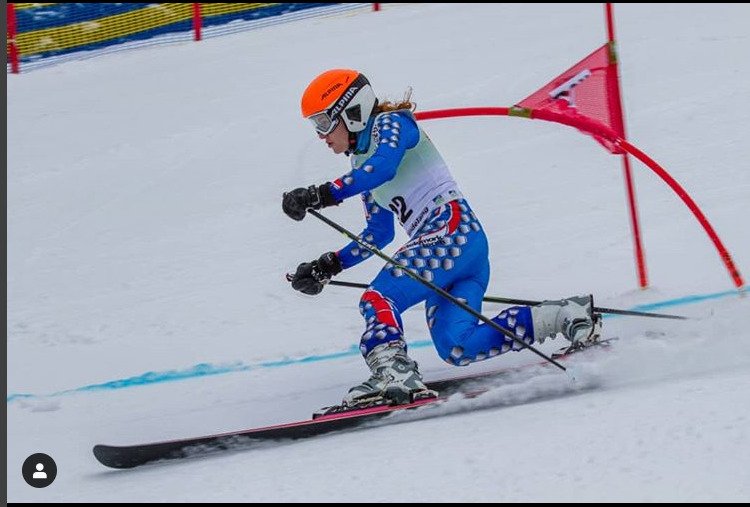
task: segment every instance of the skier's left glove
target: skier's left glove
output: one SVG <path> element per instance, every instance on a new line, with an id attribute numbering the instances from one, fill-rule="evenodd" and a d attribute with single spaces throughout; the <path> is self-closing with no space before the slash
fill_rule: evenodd
<path id="1" fill-rule="evenodd" d="M 285 214 L 297 221 L 301 221 L 305 216 L 307 209 L 311 208 L 317 210 L 328 206 L 337 205 L 341 202 L 335 200 L 331 192 L 330 183 L 326 183 L 318 186 L 312 185 L 307 188 L 298 188 L 283 194 L 282 208 Z"/>
<path id="2" fill-rule="evenodd" d="M 329 252 L 320 256 L 320 258 L 308 263 L 303 263 L 299 265 L 294 275 L 288 277 L 291 282 L 294 289 L 309 295 L 316 295 L 320 293 L 325 285 L 329 282 L 331 278 L 342 271 L 341 263 L 337 255 L 333 252 Z"/>

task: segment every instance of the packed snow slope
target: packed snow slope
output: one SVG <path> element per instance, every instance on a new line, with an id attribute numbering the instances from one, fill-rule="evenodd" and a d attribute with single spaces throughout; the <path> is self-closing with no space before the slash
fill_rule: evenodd
<path id="1" fill-rule="evenodd" d="M 648 309 L 690 316 L 688 322 L 622 317 L 605 320 L 605 335 L 620 338 L 610 352 L 573 360 L 578 381 L 551 367 L 530 378 L 504 383 L 474 400 L 451 400 L 437 417 L 408 412 L 401 423 L 123 471 L 106 470 L 90 454 L 95 443 L 126 444 L 228 431 L 307 418 L 315 408 L 331 404 L 368 373 L 356 349 L 362 329 L 357 290 L 331 286 L 315 298 L 294 293 L 283 277 L 299 263 L 343 246 L 345 238 L 312 216 L 295 223 L 280 212 L 283 191 L 333 179 L 347 171 L 347 159 L 332 155 L 299 114 L 299 98 L 309 79 L 331 67 L 354 67 L 366 73 L 380 98 L 399 99 L 410 85 L 419 110 L 472 106 L 512 106 L 606 41 L 603 5 L 386 4 L 384 10 L 302 20 L 209 40 L 133 50 L 8 76 L 8 457 L 8 500 L 49 502 L 522 501 L 750 501 L 750 342 L 748 297 L 739 297 L 712 243 L 682 201 L 645 165 L 632 161 L 651 287 L 638 290 L 621 161 L 573 128 L 515 118 L 461 118 L 423 122 L 489 235 L 492 263 L 490 295 L 531 299 L 550 299 L 591 292 L 599 306 Z M 746 277 L 750 274 L 750 181 L 748 139 L 750 132 L 750 4 L 615 5 L 622 90 L 629 139 L 668 170 L 700 205 Z M 406 337 L 427 378 L 537 361 L 529 351 L 508 354 L 461 369 L 448 367 L 431 347 L 421 305 L 405 313 Z M 57 461 L 58 477 L 47 489 L 30 488 L 21 478 L 21 463 L 38 451 Z M 357 233 L 364 224 L 360 202 L 354 199 L 323 213 Z M 368 282 L 383 264 L 375 258 L 340 275 L 341 280 Z M 503 306 L 487 303 L 482 312 L 493 317 Z M 388 253 L 406 238 L 400 230 Z"/>

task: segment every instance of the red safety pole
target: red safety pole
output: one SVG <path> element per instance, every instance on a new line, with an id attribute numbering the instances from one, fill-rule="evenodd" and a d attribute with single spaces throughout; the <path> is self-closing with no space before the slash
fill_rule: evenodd
<path id="1" fill-rule="evenodd" d="M 717 250 L 735 285 L 740 291 L 744 290 L 744 280 L 728 251 L 703 213 L 686 191 L 661 166 L 639 149 L 624 139 L 612 128 L 599 121 L 582 116 L 571 116 L 548 110 L 536 110 L 513 107 L 469 107 L 461 108 L 415 112 L 415 117 L 419 120 L 427 120 L 445 118 L 471 116 L 511 116 L 549 121 L 574 127 L 587 133 L 600 136 L 612 142 L 617 146 L 637 158 L 656 173 L 680 198 L 688 207 L 710 238 Z"/>
<path id="2" fill-rule="evenodd" d="M 201 36 L 202 21 L 201 14 L 201 3 L 193 3 L 193 17 L 194 39 L 196 41 L 200 41 L 202 37 Z"/>
<path id="3" fill-rule="evenodd" d="M 627 152 L 622 154 L 623 170 L 627 194 L 631 227 L 633 235 L 634 249 L 637 270 L 638 282 L 641 289 L 645 289 L 648 285 L 647 273 L 636 201 L 635 190 L 629 158 Z M 612 92 L 610 96 L 610 109 L 613 113 L 613 122 L 615 127 L 621 134 L 623 139 L 626 139 L 624 120 L 621 97 L 617 59 L 616 55 L 613 12 L 611 3 L 605 3 L 605 9 L 610 59 L 610 64 L 613 70 L 609 75 L 608 89 Z"/>
<path id="4" fill-rule="evenodd" d="M 17 30 L 15 10 L 15 6 L 11 3 L 7 3 L 7 25 L 8 55 L 11 66 L 12 73 L 18 74 L 20 70 L 18 50 L 16 40 Z"/>
<path id="5" fill-rule="evenodd" d="M 373 3 L 373 11 L 380 11 L 380 3 Z"/>
<path id="6" fill-rule="evenodd" d="M 737 289 L 742 291 L 744 287 L 744 280 L 728 251 L 719 238 L 719 237 L 699 207 L 681 186 L 661 166 L 636 147 L 625 140 L 618 140 L 620 146 L 634 155 L 651 169 L 666 182 L 687 206 L 694 215 L 710 238 L 718 252 Z"/>
<path id="7" fill-rule="evenodd" d="M 610 42 L 614 42 L 615 38 L 614 33 L 614 26 L 612 4 L 610 3 L 606 3 L 605 6 L 607 26 L 608 40 Z"/>

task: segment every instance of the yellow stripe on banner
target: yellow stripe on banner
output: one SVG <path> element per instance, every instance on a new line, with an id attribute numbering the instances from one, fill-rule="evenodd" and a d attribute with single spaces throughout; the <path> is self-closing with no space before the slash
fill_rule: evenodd
<path id="1" fill-rule="evenodd" d="M 54 5 L 58 4 L 56 3 L 12 3 L 12 4 L 16 10 L 20 10 L 33 8 Z"/>
<path id="2" fill-rule="evenodd" d="M 21 56 L 31 55 L 47 51 L 60 50 L 104 41 L 129 35 L 192 18 L 193 14 L 193 7 L 191 3 L 164 3 L 153 4 L 145 8 L 130 12 L 53 28 L 39 30 L 17 34 L 16 39 Z"/>
<path id="3" fill-rule="evenodd" d="M 62 50 L 118 38 L 177 22 L 191 19 L 193 15 L 193 3 L 160 3 L 126 13 L 99 18 L 52 28 L 20 33 L 16 37 L 20 56 L 32 55 L 48 51 Z M 257 3 L 232 4 L 228 3 L 209 4 L 204 2 L 201 6 L 202 16 L 212 16 L 262 8 L 279 4 Z M 49 5 L 47 4 L 21 4 L 30 6 Z"/>
<path id="4" fill-rule="evenodd" d="M 201 12 L 203 16 L 211 16 L 256 9 L 272 6 L 279 5 L 275 3 L 203 3 L 201 6 Z"/>

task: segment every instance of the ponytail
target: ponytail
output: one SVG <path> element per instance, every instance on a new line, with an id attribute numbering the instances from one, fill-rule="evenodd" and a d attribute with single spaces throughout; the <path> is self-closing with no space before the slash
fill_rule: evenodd
<path id="1" fill-rule="evenodd" d="M 387 100 L 378 103 L 374 110 L 374 114 L 378 114 L 381 113 L 407 109 L 413 112 L 416 108 L 416 104 L 411 101 L 412 88 L 410 86 L 406 91 L 402 100 L 398 102 L 394 102 Z"/>

